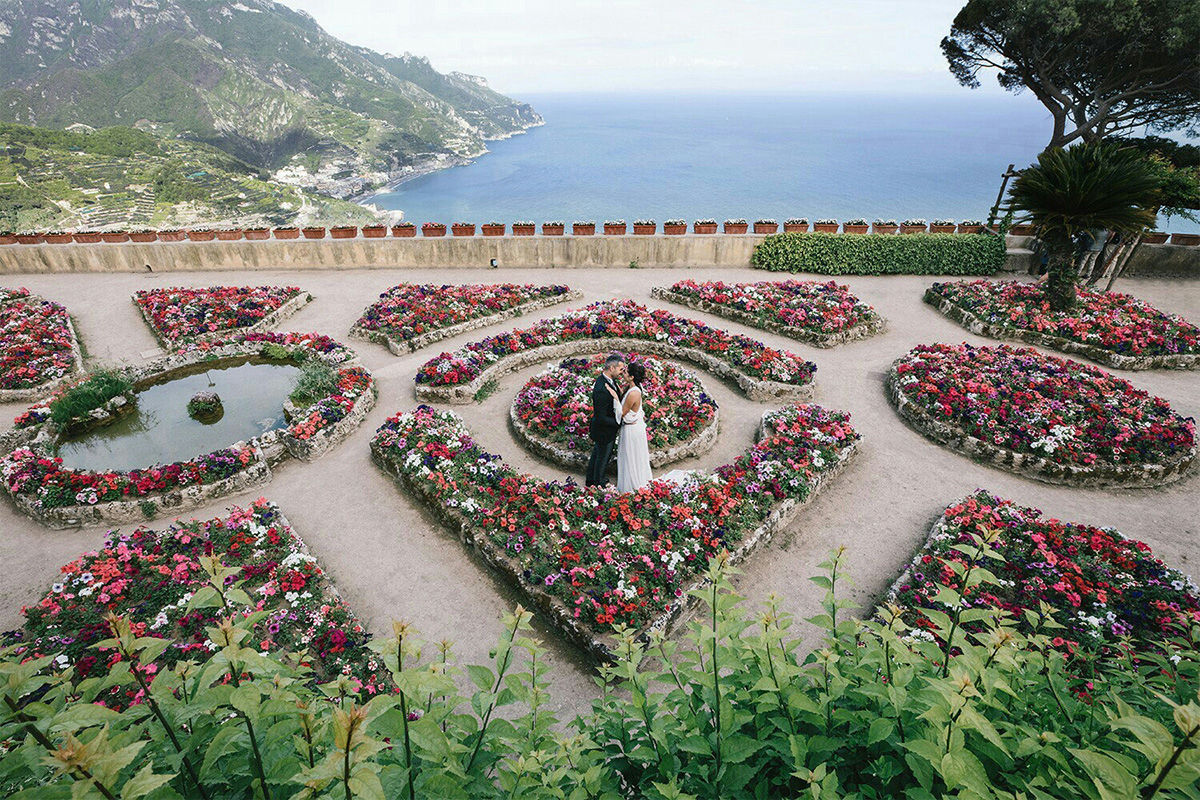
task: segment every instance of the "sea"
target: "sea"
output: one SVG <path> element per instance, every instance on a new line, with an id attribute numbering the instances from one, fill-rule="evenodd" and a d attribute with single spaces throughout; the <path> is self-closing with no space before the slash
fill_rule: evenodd
<path id="1" fill-rule="evenodd" d="M 364 200 L 382 208 L 401 210 L 413 222 L 565 221 L 586 220 L 684 219 L 771 218 L 897 219 L 986 219 L 1010 163 L 1020 168 L 1033 162 L 1050 137 L 1051 125 L 1047 111 L 1031 97 L 965 89 L 957 93 L 907 96 L 887 93 L 739 94 L 552 94 L 519 96 L 540 112 L 547 123 L 512 138 L 488 143 L 489 152 L 469 164 L 427 174 Z M 1200 231 L 1200 225 L 1176 219 L 1159 221 L 1161 229 L 1185 232 Z"/>

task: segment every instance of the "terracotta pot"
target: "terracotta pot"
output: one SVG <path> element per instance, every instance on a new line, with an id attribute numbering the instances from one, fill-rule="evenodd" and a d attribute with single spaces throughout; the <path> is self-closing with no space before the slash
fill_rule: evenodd
<path id="1" fill-rule="evenodd" d="M 45 243 L 58 244 L 70 243 L 74 240 L 72 234 L 68 233 L 47 233 L 44 237 Z"/>
<path id="2" fill-rule="evenodd" d="M 757 222 L 753 224 L 753 232 L 756 234 L 772 234 L 778 231 L 778 223 L 761 223 Z"/>
<path id="3" fill-rule="evenodd" d="M 563 236 L 565 231 L 565 224 L 551 224 L 543 223 L 541 228 L 542 236 Z"/>
<path id="4" fill-rule="evenodd" d="M 473 237 L 475 234 L 476 226 L 473 224 L 467 224 L 457 225 L 451 225 L 452 232 L 455 237 Z"/>
<path id="5" fill-rule="evenodd" d="M 932 233 L 954 233 L 957 225 L 951 224 L 949 225 L 930 225 L 929 231 Z"/>
<path id="6" fill-rule="evenodd" d="M 44 243 L 45 239 L 44 235 L 32 233 L 24 233 L 15 235 L 19 244 L 37 244 Z"/>
<path id="7" fill-rule="evenodd" d="M 273 234 L 275 239 L 298 239 L 300 235 L 299 229 L 292 227 L 278 227 L 273 229 Z"/>
<path id="8" fill-rule="evenodd" d="M 1014 224 L 1009 228 L 1008 233 L 1015 236 L 1029 236 L 1034 234 L 1036 228 L 1031 224 Z"/>
<path id="9" fill-rule="evenodd" d="M 959 224 L 957 227 L 957 233 L 980 233 L 983 229 L 983 225 L 965 225 Z"/>
<path id="10" fill-rule="evenodd" d="M 605 235 L 625 235 L 627 231 L 627 224 L 609 224 L 605 223 L 603 227 L 603 231 Z"/>
<path id="11" fill-rule="evenodd" d="M 524 225 L 515 224 L 512 226 L 513 236 L 534 236 L 536 227 L 534 224 Z"/>
<path id="12" fill-rule="evenodd" d="M 920 225 L 900 225 L 900 234 L 908 234 L 923 233 L 927 232 L 926 226 Z"/>
<path id="13" fill-rule="evenodd" d="M 723 226 L 723 232 L 726 234 L 745 234 L 748 229 L 748 223 L 732 223 L 726 222 Z"/>
<path id="14" fill-rule="evenodd" d="M 270 238 L 271 233 L 270 229 L 263 228 L 244 229 L 244 237 L 248 240 L 265 240 Z"/>
<path id="15" fill-rule="evenodd" d="M 358 226 L 335 226 L 329 229 L 330 236 L 334 239 L 348 239 L 355 238 L 358 233 Z"/>
<path id="16" fill-rule="evenodd" d="M 505 232 L 506 226 L 503 224 L 496 225 L 484 224 L 482 227 L 482 235 L 488 237 L 503 236 Z"/>
<path id="17" fill-rule="evenodd" d="M 414 225 L 399 225 L 391 227 L 393 237 L 408 238 L 415 237 L 417 229 Z"/>
<path id="18" fill-rule="evenodd" d="M 830 233 L 837 233 L 839 228 L 839 223 L 814 223 L 813 228 L 815 232 Z"/>
<path id="19" fill-rule="evenodd" d="M 129 241 L 129 233 L 122 231 L 114 231 L 112 232 L 103 232 L 101 235 L 101 241 L 108 243 L 120 243 Z"/>
<path id="20" fill-rule="evenodd" d="M 795 233 L 799 233 L 808 232 L 809 228 L 809 224 L 789 223 L 784 223 L 784 232 Z"/>
<path id="21" fill-rule="evenodd" d="M 240 229 L 226 229 L 224 230 L 218 230 L 216 233 L 218 241 L 235 241 L 243 239 L 243 231 Z"/>
<path id="22" fill-rule="evenodd" d="M 214 240 L 216 236 L 216 232 L 211 230 L 205 231 L 194 231 L 190 230 L 186 232 L 187 238 L 192 241 L 210 241 Z"/>
<path id="23" fill-rule="evenodd" d="M 102 240 L 100 232 L 79 232 L 73 234 L 73 241 L 77 243 L 100 243 Z"/>
<path id="24" fill-rule="evenodd" d="M 386 237 L 387 231 L 387 227 L 383 225 L 373 225 L 369 226 L 363 226 L 360 231 L 365 238 L 382 238 Z"/>
<path id="25" fill-rule="evenodd" d="M 851 234 L 865 234 L 869 231 L 869 226 L 864 224 L 860 225 L 843 224 L 843 232 Z"/>
<path id="26" fill-rule="evenodd" d="M 590 236 L 595 234 L 596 227 L 595 224 L 582 224 L 576 223 L 572 225 L 572 234 L 575 236 Z"/>
<path id="27" fill-rule="evenodd" d="M 682 235 L 686 234 L 687 227 L 686 224 L 668 225 L 664 223 L 663 229 L 664 235 Z"/>
<path id="28" fill-rule="evenodd" d="M 881 234 L 885 235 L 896 234 L 898 230 L 898 226 L 876 224 L 872 224 L 871 228 L 871 232 L 875 234 Z"/>
<path id="29" fill-rule="evenodd" d="M 158 240 L 158 234 L 153 231 L 141 231 L 139 232 L 131 232 L 129 235 L 131 241 L 141 243 L 154 242 Z"/>
<path id="30" fill-rule="evenodd" d="M 693 232 L 696 234 L 716 234 L 718 227 L 716 223 L 694 223 L 693 228 Z"/>
<path id="31" fill-rule="evenodd" d="M 1155 231 L 1143 234 L 1142 238 L 1142 242 L 1148 244 L 1162 244 L 1168 241 L 1169 233 Z"/>
<path id="32" fill-rule="evenodd" d="M 446 234 L 446 230 L 445 226 L 429 226 L 431 227 L 422 226 L 422 236 L 427 237 L 444 237 Z"/>
<path id="33" fill-rule="evenodd" d="M 186 237 L 185 231 L 180 230 L 160 230 L 157 234 L 158 241 L 167 242 L 176 242 L 183 241 Z"/>
<path id="34" fill-rule="evenodd" d="M 657 224 L 646 224 L 640 225 L 635 223 L 633 226 L 633 233 L 636 235 L 655 235 L 657 228 Z"/>
<path id="35" fill-rule="evenodd" d="M 1200 246 L 1200 234 L 1178 233 L 1172 233 L 1170 239 L 1170 243 L 1175 245 L 1192 246 Z"/>
<path id="36" fill-rule="evenodd" d="M 302 229 L 303 238 L 308 239 L 323 239 L 326 234 L 326 227 L 306 227 Z"/>
<path id="37" fill-rule="evenodd" d="M 9 233 L 0 233 L 0 244 L 16 244 L 18 241 L 17 235 Z"/>

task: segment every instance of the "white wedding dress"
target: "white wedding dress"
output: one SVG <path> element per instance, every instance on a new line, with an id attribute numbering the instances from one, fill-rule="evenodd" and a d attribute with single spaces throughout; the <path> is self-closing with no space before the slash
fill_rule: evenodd
<path id="1" fill-rule="evenodd" d="M 644 405 L 645 399 L 643 395 L 641 407 L 624 415 L 620 429 L 617 458 L 617 490 L 622 493 L 635 491 L 649 483 L 652 479 Z M 620 417 L 623 399 L 614 401 L 616 415 Z"/>

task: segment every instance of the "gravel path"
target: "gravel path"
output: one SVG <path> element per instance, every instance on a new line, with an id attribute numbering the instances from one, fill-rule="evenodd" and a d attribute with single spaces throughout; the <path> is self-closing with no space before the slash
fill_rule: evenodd
<path id="1" fill-rule="evenodd" d="M 736 584 L 754 602 L 773 592 L 784 597 L 783 608 L 801 618 L 817 614 L 821 591 L 807 581 L 833 546 L 848 546 L 853 599 L 867 605 L 890 583 L 947 504 L 981 486 L 1062 519 L 1112 527 L 1151 544 L 1159 557 L 1193 575 L 1200 556 L 1200 479 L 1194 474 L 1162 489 L 1103 491 L 1047 485 L 973 463 L 930 442 L 902 423 L 884 397 L 883 378 L 891 362 L 916 344 L 940 341 L 991 344 L 959 327 L 920 300 L 932 278 L 901 276 L 839 278 L 887 319 L 889 329 L 882 335 L 824 350 L 650 298 L 651 288 L 681 279 L 683 271 L 592 269 L 266 271 L 265 272 L 221 273 L 31 275 L 0 279 L 0 286 L 20 285 L 66 306 L 75 320 L 91 366 L 98 362 L 141 361 L 161 352 L 130 298 L 136 289 L 175 285 L 296 284 L 317 298 L 278 329 L 322 332 L 354 346 L 377 379 L 381 398 L 364 425 L 345 443 L 313 463 L 285 462 L 261 493 L 278 502 L 351 605 L 377 634 L 389 632 L 392 619 L 411 620 L 429 642 L 448 637 L 467 663 L 484 660 L 499 631 L 501 614 L 516 604 L 516 595 L 471 557 L 461 544 L 371 464 L 367 445 L 375 429 L 391 414 L 414 406 L 414 372 L 426 359 L 485 335 L 556 314 L 577 304 L 560 305 L 495 327 L 458 336 L 406 357 L 394 357 L 383 346 L 347 340 L 349 327 L 380 292 L 399 282 L 564 282 L 584 292 L 586 300 L 631 298 L 799 352 L 818 365 L 816 404 L 848 410 L 863 439 L 860 454 L 783 535 L 745 564 Z M 34 602 L 53 581 L 59 567 L 102 541 L 105 529 L 57 532 L 42 528 L 0 502 L 0 630 L 20 625 L 20 606 Z M 499 390 L 481 405 L 455 406 L 484 445 L 531 473 L 561 478 L 563 470 L 526 454 L 506 426 L 508 404 L 537 366 L 503 377 Z M 705 456 L 670 467 L 709 469 L 730 460 L 748 446 L 765 406 L 745 399 L 736 388 L 699 373 L 721 408 L 721 439 Z M 555 666 L 553 699 L 560 710 L 583 710 L 597 693 L 590 670 L 574 650 L 542 630 Z M 1117 372 L 1166 400 L 1182 415 L 1200 417 L 1200 372 Z M 1200 321 L 1200 283 L 1133 279 L 1118 287 L 1169 311 Z M 688 269 L 686 275 L 697 280 L 749 281 L 773 277 L 751 269 Z M 216 517 L 225 506 L 254 499 L 249 495 L 224 499 L 193 516 Z M 0 429 L 6 429 L 24 404 L 0 405 Z"/>

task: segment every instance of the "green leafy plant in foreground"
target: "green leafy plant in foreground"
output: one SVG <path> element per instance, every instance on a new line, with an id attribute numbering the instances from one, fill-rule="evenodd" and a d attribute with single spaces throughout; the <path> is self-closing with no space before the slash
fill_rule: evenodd
<path id="1" fill-rule="evenodd" d="M 601 671 L 602 698 L 566 729 L 550 711 L 544 650 L 529 635 L 529 614 L 520 608 L 507 617 L 490 665 L 457 666 L 447 642 L 425 648 L 405 623 L 372 644 L 390 668 L 396 691 L 361 701 L 342 679 L 313 688 L 310 673 L 293 655 L 259 653 L 248 640 L 256 615 L 229 618 L 209 629 L 211 657 L 155 670 L 167 640 L 137 636 L 125 619 L 109 618 L 113 637 L 104 644 L 124 658 L 104 676 L 78 680 L 70 670 L 56 671 L 52 656 L 22 663 L 9 652 L 0 661 L 0 788 L 23 800 L 63 798 L 296 798 L 734 798 L 1195 798 L 1200 771 L 1200 633 L 1087 675 L 1050 645 L 1057 625 L 1046 609 L 1029 613 L 1029 636 L 1000 611 L 962 607 L 961 592 L 994 580 L 988 566 L 999 559 L 986 537 L 976 537 L 939 597 L 946 610 L 925 610 L 937 624 L 933 637 L 915 637 L 904 625 L 899 608 L 884 608 L 876 620 L 859 620 L 847 615 L 843 550 L 835 552 L 816 581 L 826 590 L 819 646 L 806 655 L 775 599 L 753 615 L 730 589 L 723 558 L 711 564 L 706 585 L 694 592 L 703 606 L 680 641 L 619 634 L 617 660 Z M 228 608 L 249 603 L 233 569 L 206 558 L 211 583 L 191 599 L 192 606 Z M 144 701 L 120 713 L 88 702 L 106 687 L 138 684 Z M 966 634 L 965 624 L 984 624 L 983 631 Z"/>
<path id="2" fill-rule="evenodd" d="M 115 397 L 132 391 L 132 384 L 128 377 L 116 370 L 98 370 L 90 375 L 87 379 L 68 389 L 61 395 L 52 401 L 49 407 L 51 418 L 56 425 L 64 425 L 83 416 L 100 407 Z"/>

